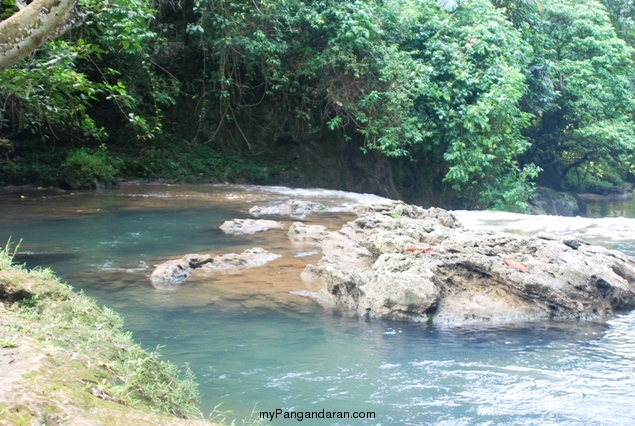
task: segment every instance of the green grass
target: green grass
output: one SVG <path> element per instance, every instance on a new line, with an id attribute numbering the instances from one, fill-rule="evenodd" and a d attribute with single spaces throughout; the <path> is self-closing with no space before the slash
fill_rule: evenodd
<path id="1" fill-rule="evenodd" d="M 64 374 L 80 374 L 84 391 L 100 398 L 130 407 L 138 407 L 163 415 L 168 415 L 180 418 L 202 418 L 197 405 L 199 397 L 193 375 L 187 367 L 180 369 L 175 364 L 161 360 L 158 352 L 148 352 L 133 341 L 131 334 L 122 330 L 123 318 L 109 308 L 99 308 L 90 298 L 72 291 L 70 286 L 60 283 L 49 269 L 38 269 L 27 271 L 24 267 L 12 265 L 12 258 L 6 248 L 0 251 L 0 294 L 3 298 L 0 313 L 0 347 L 18 347 L 23 339 L 27 338 L 39 345 L 53 365 L 57 365 Z M 82 368 L 81 374 L 73 369 Z"/>

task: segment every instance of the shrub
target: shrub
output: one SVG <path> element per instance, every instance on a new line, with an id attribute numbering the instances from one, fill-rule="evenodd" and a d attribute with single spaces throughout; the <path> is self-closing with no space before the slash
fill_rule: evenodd
<path id="1" fill-rule="evenodd" d="M 64 163 L 62 165 L 62 172 L 60 178 L 62 185 L 67 186 L 73 189 L 86 188 L 98 188 L 102 186 L 116 183 L 120 170 L 122 166 L 122 162 L 109 156 L 103 144 L 100 149 L 94 150 L 83 148 L 69 152 Z"/>

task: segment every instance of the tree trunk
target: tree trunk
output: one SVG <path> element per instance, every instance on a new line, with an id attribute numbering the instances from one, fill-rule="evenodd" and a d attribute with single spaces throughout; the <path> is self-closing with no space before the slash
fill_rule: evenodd
<path id="1" fill-rule="evenodd" d="M 35 0 L 25 8 L 0 23 L 0 70 L 8 68 L 27 56 L 45 42 L 57 36 L 56 29 L 65 20 L 75 4 L 76 0 Z"/>

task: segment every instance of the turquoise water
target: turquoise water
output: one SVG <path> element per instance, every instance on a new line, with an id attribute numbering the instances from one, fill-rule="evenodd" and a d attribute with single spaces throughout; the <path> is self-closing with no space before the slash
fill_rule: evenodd
<path id="1" fill-rule="evenodd" d="M 288 291 L 306 288 L 298 277 L 303 265 L 320 259 L 306 248 L 287 245 L 285 231 L 271 231 L 250 236 L 226 236 L 217 228 L 225 219 L 248 217 L 247 208 L 291 197 L 321 201 L 331 207 L 361 199 L 357 196 L 333 192 L 233 186 L 174 186 L 144 185 L 92 193 L 62 194 L 44 192 L 0 195 L 0 240 L 21 239 L 20 257 L 30 265 L 49 266 L 70 284 L 121 313 L 136 340 L 152 350 L 160 345 L 163 356 L 180 365 L 188 363 L 197 377 L 203 397 L 201 409 L 208 414 L 221 401 L 223 410 L 232 410 L 238 418 L 249 417 L 253 411 L 318 411 L 375 412 L 375 419 L 328 420 L 324 419 L 274 420 L 271 424 L 360 425 L 629 425 L 635 416 L 635 314 L 620 315 L 608 324 L 578 323 L 525 324 L 513 327 L 445 329 L 416 324 L 361 318 L 344 311 L 324 309 L 303 298 L 290 295 Z M 148 280 L 154 264 L 192 252 L 220 254 L 239 251 L 258 245 L 284 256 L 267 267 L 237 275 L 197 276 L 174 291 L 157 291 Z M 488 226 L 529 230 L 553 227 L 632 252 L 634 220 L 587 219 L 584 223 L 566 219 L 534 218 L 528 227 L 527 217 L 488 213 L 485 220 L 475 212 L 461 212 L 459 216 L 473 227 Z M 326 212 L 304 219 L 336 229 L 350 217 L 346 213 Z"/>

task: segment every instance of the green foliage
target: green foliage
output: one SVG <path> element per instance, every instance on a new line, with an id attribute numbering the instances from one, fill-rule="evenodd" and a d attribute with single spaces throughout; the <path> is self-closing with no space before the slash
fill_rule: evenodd
<path id="1" fill-rule="evenodd" d="M 104 52 L 135 55 L 141 53 L 145 53 L 149 45 L 153 44 L 157 39 L 157 35 L 148 24 L 154 19 L 156 12 L 151 6 L 152 2 L 144 0 L 80 0 L 80 4 L 86 11 L 88 17 L 83 24 L 83 30 L 87 36 L 99 42 Z"/>
<path id="2" fill-rule="evenodd" d="M 107 184 L 111 184 L 116 182 L 122 165 L 120 161 L 109 156 L 104 145 L 100 149 L 94 150 L 83 148 L 69 152 L 65 162 L 62 165 L 62 180 L 72 188 L 95 188 Z"/>
<path id="3" fill-rule="evenodd" d="M 635 46 L 635 3 L 631 0 L 601 0 L 601 2 L 606 8 L 612 23 L 613 27 L 620 38 L 627 42 L 628 45 L 632 47 Z"/>
<path id="4" fill-rule="evenodd" d="M 108 367 L 112 371 L 116 374 L 113 386 L 107 380 L 103 382 L 105 388 L 112 387 L 112 395 L 132 406 L 136 406 L 140 404 L 151 405 L 156 411 L 184 418 L 197 417 L 201 414 L 195 404 L 199 398 L 197 387 L 193 374 L 187 366 L 183 372 L 173 363 L 160 360 L 157 352 L 148 352 L 135 343 L 124 348 Z M 104 312 L 119 317 L 116 313 L 106 308 Z"/>
<path id="5" fill-rule="evenodd" d="M 78 2 L 82 16 L 81 26 L 59 39 L 46 43 L 29 58 L 10 69 L 0 72 L 0 137 L 18 141 L 36 136 L 43 140 L 84 141 L 105 141 L 109 135 L 105 125 L 112 127 L 112 116 L 109 123 L 100 123 L 93 114 L 96 106 L 105 103 L 112 103 L 120 115 L 119 120 L 124 119 L 136 135 L 143 138 L 151 137 L 160 131 L 160 127 L 156 78 L 144 61 L 157 36 L 147 25 L 153 16 L 147 0 L 113 0 L 105 2 L 86 0 Z M 131 75 L 141 80 L 140 73 L 150 84 L 141 84 L 129 80 Z M 158 119 L 151 123 L 145 116 L 153 115 Z M 148 103 L 150 108 L 140 105 L 142 100 Z M 151 98 L 147 102 L 143 96 Z"/>
<path id="6" fill-rule="evenodd" d="M 28 140 L 28 141 L 17 143 L 8 142 L 4 147 L 0 147 L 0 184 L 4 185 L 9 184 L 48 184 L 56 182 L 60 173 L 60 166 L 65 160 L 67 153 L 63 150 L 57 149 L 50 144 L 44 144 L 39 140 Z"/>
<path id="7" fill-rule="evenodd" d="M 616 169 L 612 164 L 608 164 L 604 162 L 598 163 L 594 161 L 591 161 L 571 170 L 565 177 L 563 184 L 564 188 L 572 188 L 579 192 L 584 192 L 600 194 L 621 193 L 632 190 L 631 185 L 625 181 L 625 177 L 622 170 Z"/>
<path id="8" fill-rule="evenodd" d="M 126 159 L 121 172 L 130 176 L 135 176 L 152 179 L 166 179 L 191 182 L 240 182 L 267 183 L 271 177 L 269 167 L 243 156 L 224 153 L 215 148 L 209 146 L 189 145 L 179 140 L 172 140 L 165 142 L 157 142 L 142 149 L 140 155 L 132 156 Z"/>
<path id="9" fill-rule="evenodd" d="M 391 10 L 378 1 L 320 1 L 306 2 L 295 0 L 281 2 L 244 0 L 238 1 L 196 2 L 200 20 L 189 27 L 190 34 L 198 34 L 211 64 L 208 81 L 217 102 L 221 119 L 226 123 L 263 122 L 282 133 L 290 117 L 302 123 L 300 127 L 309 132 L 321 129 L 324 124 L 330 129 L 342 129 L 348 133 L 358 132 L 364 136 L 367 148 L 376 148 L 389 155 L 403 155 L 408 144 L 419 140 L 418 123 L 411 113 L 412 93 L 418 91 L 417 65 L 390 38 L 385 29 L 398 26 L 401 1 L 391 2 Z M 264 103 L 276 105 L 275 109 L 264 115 L 260 106 Z"/>
<path id="10" fill-rule="evenodd" d="M 0 111 L 0 133 L 6 137 L 11 138 L 27 132 L 45 140 L 57 136 L 58 132 L 65 135 L 74 133 L 81 139 L 90 138 L 101 141 L 106 135 L 104 129 L 98 126 L 88 114 L 88 110 L 97 97 L 104 89 L 102 85 L 90 80 L 76 69 L 76 60 L 89 55 L 94 51 L 90 46 L 70 44 L 60 39 L 49 43 L 31 60 L 21 66 L 0 72 L 0 100 L 2 104 Z"/>
<path id="11" fill-rule="evenodd" d="M 48 43 L 16 67 L 0 73 L 0 182 L 56 176 L 63 162 L 63 179 L 84 187 L 114 180 L 120 175 L 195 181 L 204 180 L 265 182 L 276 173 L 254 159 L 282 139 L 299 143 L 332 134 L 340 140 L 396 158 L 396 180 L 430 198 L 431 192 L 460 199 L 465 206 L 523 211 L 534 188 L 533 180 L 562 190 L 611 191 L 624 187 L 624 182 L 635 180 L 635 107 L 634 86 L 635 8 L 630 0 L 467 0 L 463 1 L 427 0 L 282 0 L 193 0 L 188 2 L 137 0 L 79 0 L 82 22 L 60 40 Z M 26 149 L 34 139 L 57 144 L 48 151 Z M 117 162 L 104 152 L 81 148 L 104 144 L 124 160 Z M 16 11 L 15 0 L 3 0 L 0 10 L 4 19 Z M 59 153 L 59 147 L 74 150 L 69 156 Z"/>
<path id="12" fill-rule="evenodd" d="M 634 51 L 616 35 L 605 8 L 597 1 L 568 0 L 564 2 L 544 1 L 544 18 L 534 34 L 533 43 L 538 54 L 553 64 L 549 72 L 549 77 L 558 94 L 552 106 L 538 117 L 529 133 L 535 143 L 529 156 L 546 170 L 553 186 L 575 190 L 591 189 L 582 183 L 589 180 L 600 181 L 611 171 L 612 178 L 622 181 L 628 178 L 635 150 L 635 124 L 632 119 L 635 109 L 635 99 L 632 82 L 633 66 L 632 56 Z"/>
<path id="13" fill-rule="evenodd" d="M 2 20 L 6 19 L 18 11 L 19 11 L 19 9 L 17 5 L 15 0 L 2 0 L 1 4 L 0 5 L 0 20 Z"/>
<path id="14" fill-rule="evenodd" d="M 217 101 L 218 108 L 205 107 L 204 111 L 220 111 L 221 120 L 239 127 L 245 123 L 265 122 L 283 134 L 292 115 L 297 129 L 341 131 L 350 138 L 356 133 L 364 137 L 363 149 L 376 149 L 389 156 L 404 156 L 419 152 L 433 152 L 434 161 L 443 163 L 445 181 L 466 199 L 483 207 L 498 205 L 520 208 L 532 189 L 527 182 L 538 171 L 534 166 L 520 167 L 516 160 L 529 144 L 519 133 L 529 122 L 529 116 L 518 107 L 526 90 L 523 62 L 532 51 L 501 12 L 485 1 L 466 2 L 451 15 L 430 2 L 416 1 L 313 1 L 255 2 L 251 1 L 196 2 L 200 20 L 189 27 L 190 35 L 198 36 L 209 63 L 208 82 L 215 99 L 205 91 L 206 102 Z M 277 105 L 264 115 L 261 105 Z"/>
<path id="15" fill-rule="evenodd" d="M 530 115 L 521 110 L 520 104 L 527 87 L 522 68 L 531 52 L 530 47 L 521 39 L 520 34 L 506 19 L 503 13 L 485 1 L 467 1 L 452 14 L 441 13 L 431 8 L 421 16 L 420 22 L 414 29 L 414 39 L 406 45 L 427 68 L 429 84 L 417 100 L 418 115 L 427 136 L 421 150 L 436 163 L 445 162 L 445 181 L 468 202 L 483 208 L 524 210 L 533 186 L 527 181 L 536 176 L 538 169 L 530 164 L 522 168 L 516 160 L 528 148 L 529 143 L 520 133 L 529 123 Z"/>
<path id="16" fill-rule="evenodd" d="M 14 348 L 18 347 L 18 342 L 15 336 L 2 336 L 4 337 L 0 337 L 0 348 Z"/>
<path id="17" fill-rule="evenodd" d="M 153 58 L 164 42 L 157 31 L 157 26 L 153 25 L 158 12 L 153 7 L 158 3 L 150 0 L 110 0 L 106 1 L 82 0 L 81 4 L 87 11 L 88 18 L 83 22 L 81 34 L 87 42 L 99 47 L 101 54 L 84 65 L 84 71 L 102 82 L 106 93 L 105 100 L 113 103 L 120 116 L 127 124 L 126 133 L 137 139 L 152 139 L 161 133 L 164 117 L 161 108 L 173 105 L 177 91 L 173 76 L 166 74 L 164 69 L 157 64 Z M 158 76 L 156 70 L 162 73 L 163 77 Z"/>

